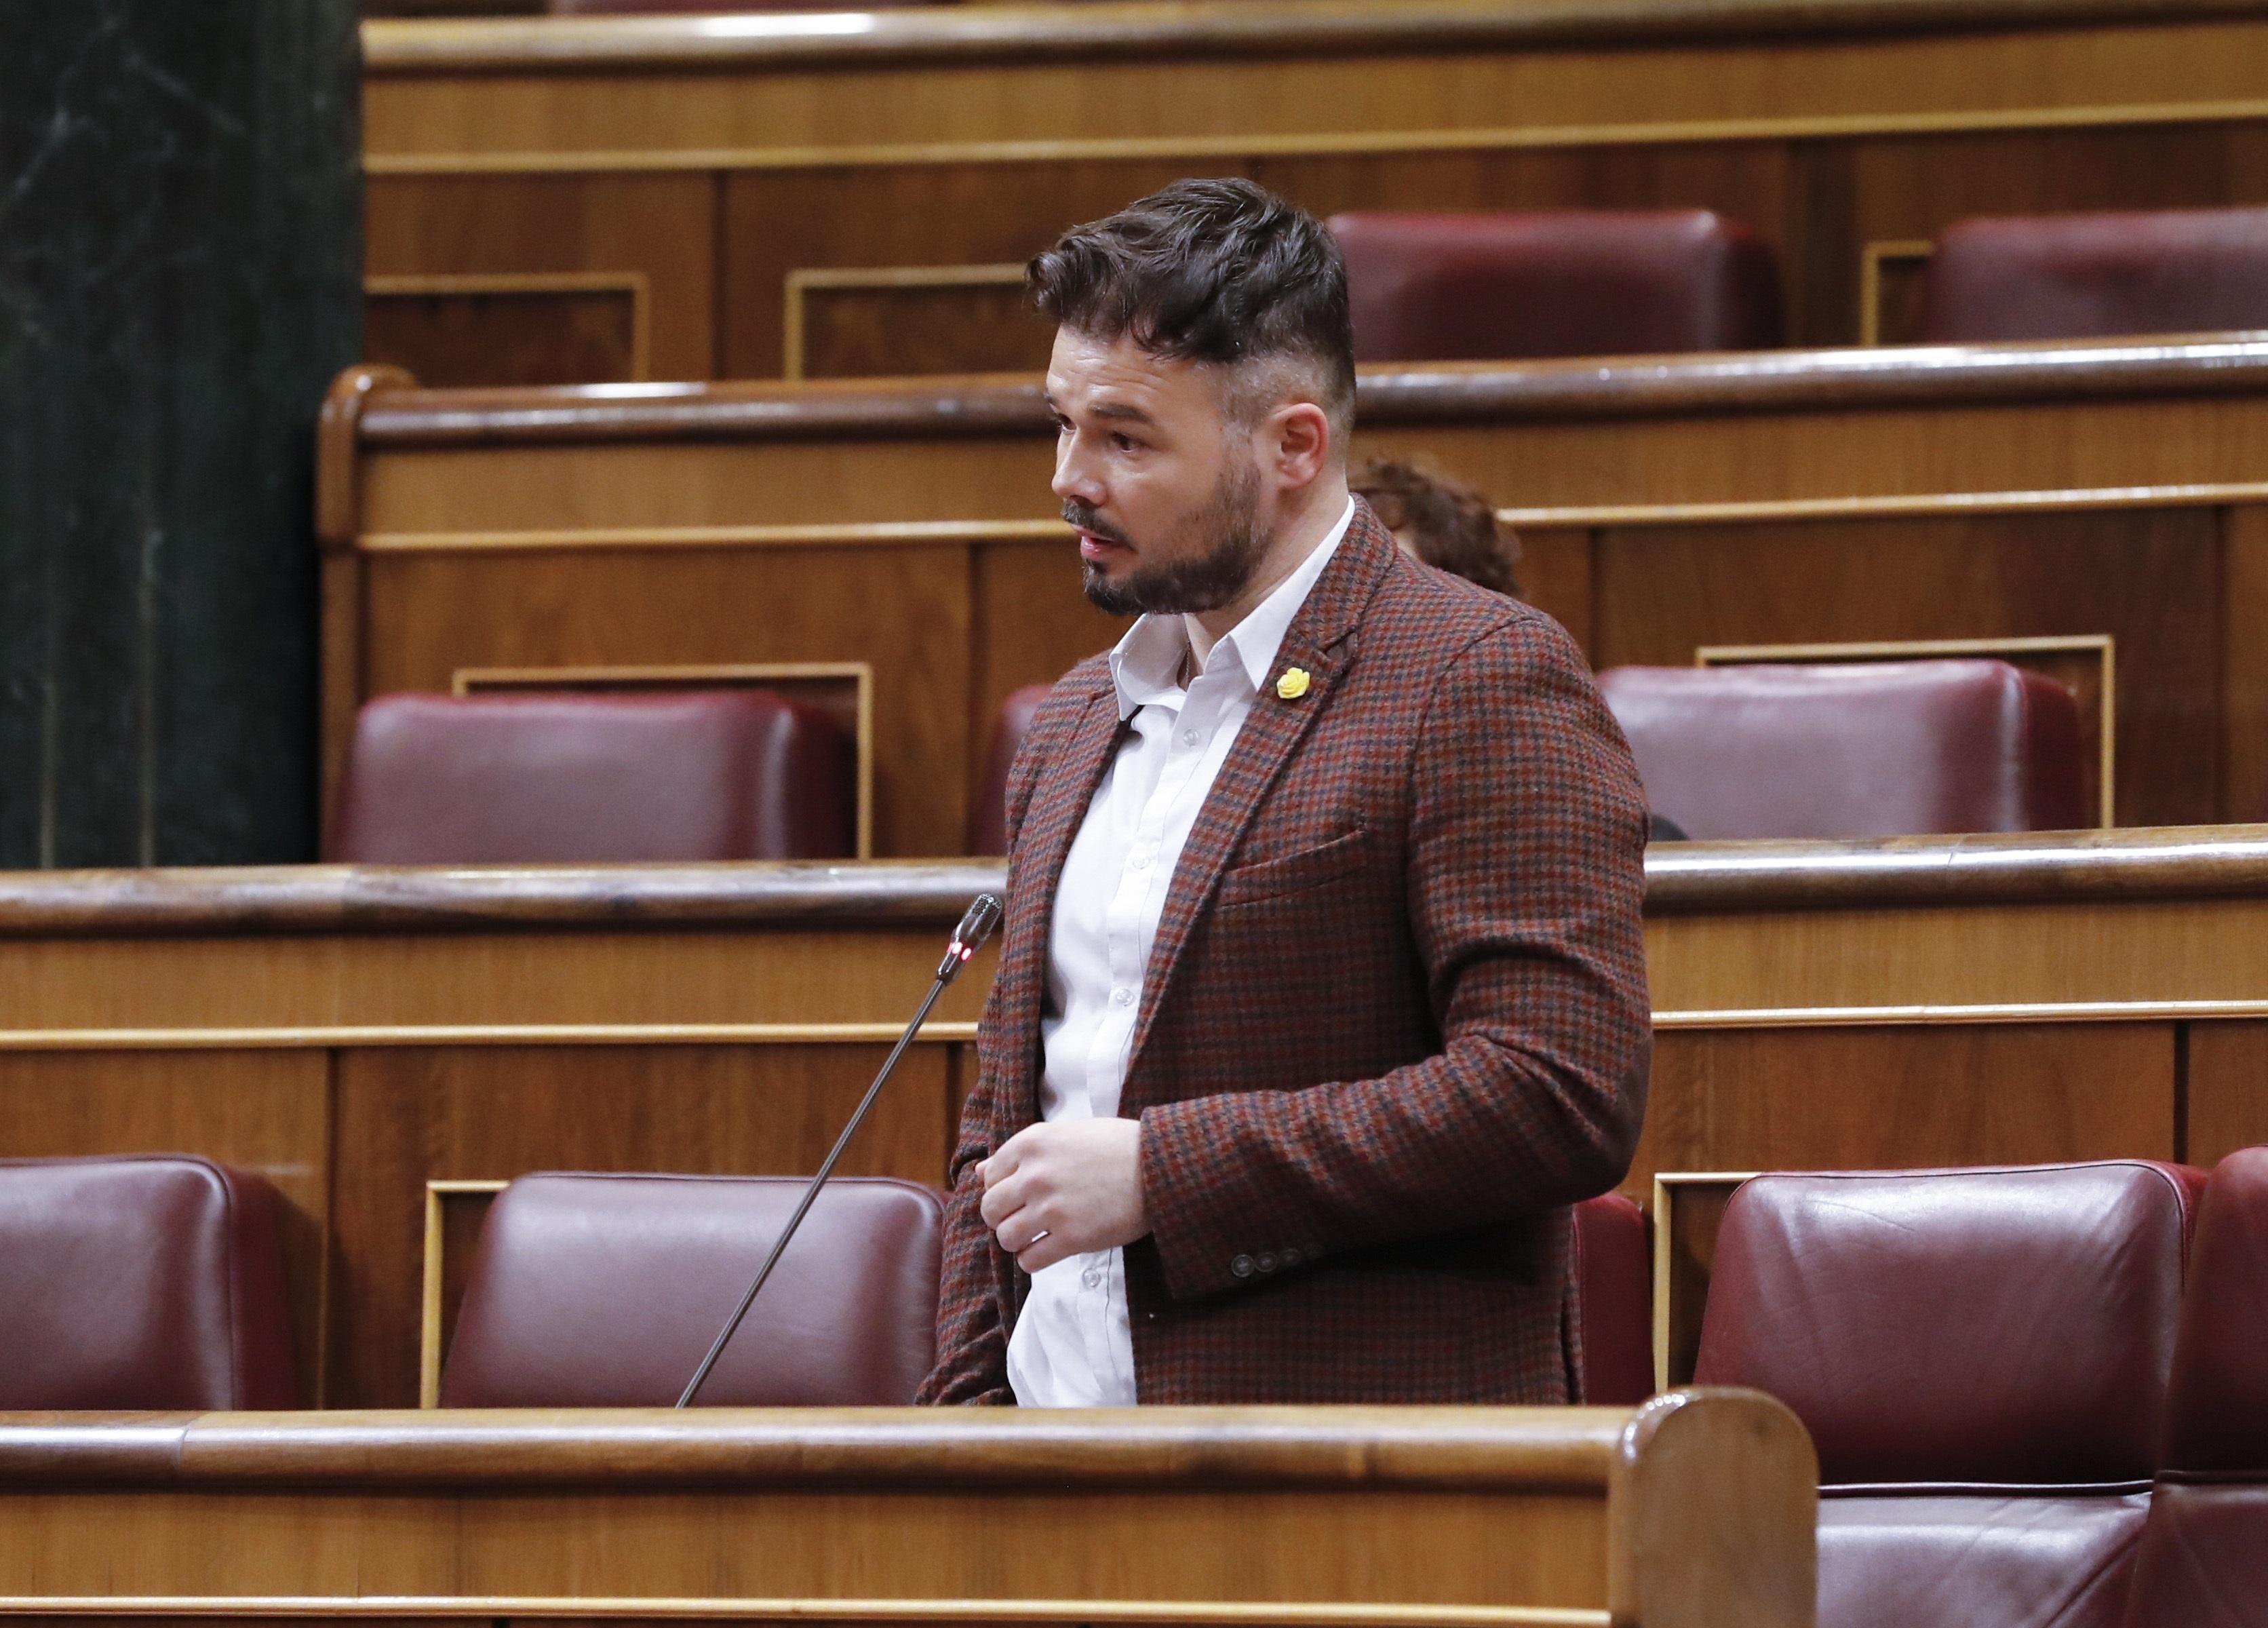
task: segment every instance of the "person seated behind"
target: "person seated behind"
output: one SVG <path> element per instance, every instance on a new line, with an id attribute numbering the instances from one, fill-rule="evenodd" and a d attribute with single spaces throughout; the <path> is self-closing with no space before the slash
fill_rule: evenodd
<path id="1" fill-rule="evenodd" d="M 1418 561 L 1512 598 L 1525 598 L 1513 571 L 1521 556 L 1516 534 L 1498 519 L 1493 505 L 1474 487 L 1394 458 L 1372 458 L 1350 470 L 1349 489 L 1366 500 L 1404 552 Z M 1657 813 L 1650 814 L 1649 841 L 1685 841 L 1688 835 L 1670 819 Z"/>
<path id="2" fill-rule="evenodd" d="M 1424 563 L 1513 599 L 1525 598 L 1513 571 L 1521 553 L 1516 534 L 1497 519 L 1493 505 L 1475 488 L 1394 458 L 1372 458 L 1355 468 L 1348 477 L 1351 490 L 1366 499 L 1406 554 Z"/>

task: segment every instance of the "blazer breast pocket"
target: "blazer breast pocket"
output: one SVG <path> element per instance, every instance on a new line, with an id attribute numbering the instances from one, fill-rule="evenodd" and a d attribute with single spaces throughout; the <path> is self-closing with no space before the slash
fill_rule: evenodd
<path id="1" fill-rule="evenodd" d="M 1353 874 L 1372 863 L 1373 853 L 1368 829 L 1359 827 L 1317 845 L 1274 858 L 1230 867 L 1224 872 L 1213 905 L 1217 910 L 1233 909 L 1302 892 Z"/>

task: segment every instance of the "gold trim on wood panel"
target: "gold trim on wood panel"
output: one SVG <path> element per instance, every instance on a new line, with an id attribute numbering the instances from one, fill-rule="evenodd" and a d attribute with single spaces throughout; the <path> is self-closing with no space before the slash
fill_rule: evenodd
<path id="1" fill-rule="evenodd" d="M 1704 1184 L 1736 1187 L 1758 1172 L 1657 1172 L 1652 1182 L 1652 1271 L 1653 1284 L 1652 1332 L 1653 1381 L 1657 1392 L 1670 1389 L 1668 1374 L 1672 1275 L 1675 1256 L 1673 1246 L 1674 1208 L 1669 1198 L 1669 1187 Z"/>
<path id="2" fill-rule="evenodd" d="M 2212 999 L 2208 998 L 1974 1004 L 1933 1003 L 1858 1006 L 1769 1007 L 1655 1011 L 1652 1022 L 1657 1031 L 2012 1023 L 2016 1024 L 2168 1020 L 2205 1018 L 2245 1018 L 2268 1016 L 2268 999 Z"/>
<path id="3" fill-rule="evenodd" d="M 1513 527 L 1639 527 L 1653 526 L 1848 519 L 2212 506 L 2268 501 L 2268 483 L 2243 482 L 2109 488 L 1994 491 L 1977 493 L 1928 493 L 1498 509 L 1496 518 Z"/>
<path id="4" fill-rule="evenodd" d="M 380 274 L 364 276 L 363 285 L 365 298 L 470 295 L 516 296 L 586 292 L 629 293 L 632 305 L 632 383 L 650 380 L 652 303 L 649 276 L 642 270 L 613 271 Z"/>
<path id="5" fill-rule="evenodd" d="M 509 1183 L 504 1180 L 428 1180 L 424 1189 L 424 1228 L 420 1322 L 419 1408 L 437 1409 L 442 1357 L 441 1333 L 445 1243 L 443 1199 L 447 1196 L 466 1193 L 498 1193 Z"/>
<path id="6" fill-rule="evenodd" d="M 713 1617 L 897 1622 L 1120 1624 L 1290 1625 L 1293 1628 L 1610 1628 L 1608 1610 L 1575 1608 L 1336 1602 L 995 1599 L 637 1597 L 405 1595 L 161 1596 L 122 1595 L 111 1596 L 0 1596 L 0 1613 L 107 1616 L 419 1617 Z"/>
<path id="7" fill-rule="evenodd" d="M 1809 644 L 1700 646 L 1695 652 L 1696 667 L 1809 662 L 1830 663 L 1975 656 L 2004 657 L 2038 654 L 2095 654 L 2099 667 L 2100 718 L 2098 727 L 2099 827 L 2107 830 L 2115 827 L 2116 650 L 2112 634 L 2062 636 L 2027 636 L 1996 638 L 1870 641 Z"/>
<path id="8" fill-rule="evenodd" d="M 806 320 L 804 297 L 811 290 L 864 290 L 1020 285 L 1026 276 L 1021 263 L 996 263 L 929 266 L 799 268 L 790 270 L 784 278 L 783 377 L 791 381 L 805 378 Z"/>
<path id="9" fill-rule="evenodd" d="M 815 169 L 1200 158 L 1229 162 L 1243 158 L 1322 157 L 1599 147 L 1629 147 L 2138 126 L 2242 122 L 2268 120 L 2268 99 L 2242 99 L 2207 102 L 1905 114 L 1828 115 L 1363 132 L 1307 132 L 1010 141 L 653 150 L 541 151 L 365 154 L 363 167 L 370 175 L 419 175 Z"/>
<path id="10" fill-rule="evenodd" d="M 932 521 L 546 530 L 512 532 L 371 533 L 357 538 L 354 545 L 360 552 L 392 554 L 563 550 L 582 549 L 650 549 L 738 547 L 966 546 L 990 541 L 1067 541 L 1073 534 L 1059 519 L 1038 519 Z"/>
<path id="11" fill-rule="evenodd" d="M 862 661 L 808 661 L 673 666 L 571 666 L 550 667 L 468 667 L 453 671 L 450 694 L 460 698 L 477 692 L 529 689 L 671 689 L 708 685 L 746 687 L 760 683 L 849 681 L 853 684 L 855 858 L 873 858 L 873 677 L 872 664 Z"/>
<path id="12" fill-rule="evenodd" d="M 534 1045 L 874 1044 L 894 1042 L 903 1030 L 893 1023 L 775 1024 L 437 1025 L 0 1030 L 0 1051 L 182 1050 Z M 1653 1014 L 1653 1028 L 1662 1030 L 2161 1020 L 2268 1017 L 2268 998 L 1950 1004 L 1660 1010 Z M 922 1027 L 918 1044 L 969 1044 L 977 1039 L 977 1022 L 933 1020 Z"/>
<path id="13" fill-rule="evenodd" d="M 1509 507 L 1497 511 L 1498 519 L 1512 527 L 1540 529 L 1815 520 L 2193 507 L 2268 502 L 2268 481 L 2109 488 L 1618 505 Z M 755 547 L 965 547 L 985 544 L 1065 541 L 1072 534 L 1059 519 L 1020 519 L 778 525 L 364 534 L 354 540 L 355 549 L 369 555 Z"/>
<path id="14" fill-rule="evenodd" d="M 1864 348 L 1880 345 L 1882 265 L 1889 261 L 1926 262 L 1933 254 L 1934 243 L 1926 239 L 1894 239 L 1867 242 L 1861 249 L 1859 343 Z"/>
<path id="15" fill-rule="evenodd" d="M 482 1045 L 661 1044 L 673 1045 L 890 1043 L 903 1032 L 897 1023 L 817 1023 L 725 1024 L 406 1025 L 0 1030 L 0 1052 L 42 1050 L 294 1049 Z M 922 1043 L 964 1043 L 976 1039 L 976 1022 L 931 1020 L 916 1037 Z"/>

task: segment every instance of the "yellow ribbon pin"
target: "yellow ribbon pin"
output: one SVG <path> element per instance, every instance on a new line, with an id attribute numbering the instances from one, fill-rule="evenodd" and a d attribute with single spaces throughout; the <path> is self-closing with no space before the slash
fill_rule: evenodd
<path id="1" fill-rule="evenodd" d="M 1279 698 L 1289 701 L 1300 699 L 1308 692 L 1311 682 L 1310 674 L 1303 667 L 1288 667 L 1277 681 L 1276 691 Z"/>

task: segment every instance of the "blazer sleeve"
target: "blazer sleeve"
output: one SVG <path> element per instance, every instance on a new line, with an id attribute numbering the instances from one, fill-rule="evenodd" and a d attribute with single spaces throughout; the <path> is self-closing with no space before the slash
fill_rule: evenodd
<path id="1" fill-rule="evenodd" d="M 997 975 L 979 1025 L 979 1077 L 964 1104 L 956 1146 L 949 1168 L 935 1365 L 916 1394 L 917 1404 L 1014 1404 L 1015 1398 L 1006 1374 L 1007 1314 L 999 1302 L 998 1247 L 980 1212 L 983 1185 L 977 1167 L 990 1155 L 998 1100 L 1006 1072 L 998 1051 L 1003 987 Z M 1011 765 L 1005 804 L 1012 877 L 1017 838 L 1056 722 L 1050 706 L 1044 704 Z M 1012 881 L 1006 898 L 1012 910 L 1019 897 Z"/>
<path id="2" fill-rule="evenodd" d="M 991 1152 L 989 1133 L 996 1069 L 984 1064 L 981 1045 L 979 1081 L 964 1105 L 960 1136 L 950 1169 L 945 1222 L 935 1366 L 915 1395 L 917 1404 L 1013 1404 L 1014 1397 L 1006 1374 L 1006 1329 L 993 1257 L 997 1246 L 979 1212 L 984 1187 L 977 1168 Z M 997 980 L 980 1026 L 980 1034 L 991 1033 L 999 1001 Z"/>
<path id="3" fill-rule="evenodd" d="M 1228 1269 L 1235 1256 L 1292 1249 L 1302 1258 L 1464 1229 L 1559 1207 L 1609 1190 L 1627 1173 L 1643 1118 L 1651 1038 L 1641 934 L 1646 807 L 1628 748 L 1571 638 L 1546 617 L 1502 623 L 1468 644 L 1443 667 L 1426 702 L 1410 764 L 1406 907 L 1443 1045 L 1438 1055 L 1380 1077 L 1286 1092 L 1232 1093 L 1150 1108 L 1141 1114 L 1140 1170 L 1146 1207 L 1169 1291 L 1182 1297 L 1245 1285 Z"/>

